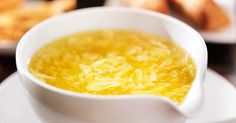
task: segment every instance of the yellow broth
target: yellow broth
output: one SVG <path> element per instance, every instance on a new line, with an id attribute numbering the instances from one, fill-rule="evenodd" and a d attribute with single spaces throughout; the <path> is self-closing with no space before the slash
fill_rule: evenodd
<path id="1" fill-rule="evenodd" d="M 34 76 L 51 85 L 63 89 L 83 93 L 101 95 L 138 95 L 147 94 L 167 97 L 179 104 L 183 101 L 190 88 L 196 73 L 196 67 L 190 55 L 179 46 L 170 40 L 163 37 L 152 34 L 142 32 L 122 30 L 97 30 L 78 33 L 59 38 L 44 46 L 35 53 L 30 61 L 28 69 Z"/>

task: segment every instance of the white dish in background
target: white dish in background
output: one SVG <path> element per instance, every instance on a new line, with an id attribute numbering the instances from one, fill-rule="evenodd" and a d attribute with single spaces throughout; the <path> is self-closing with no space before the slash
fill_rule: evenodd
<path id="1" fill-rule="evenodd" d="M 207 42 L 211 43 L 228 44 L 236 44 L 236 0 L 213 0 L 224 9 L 230 18 L 231 19 L 231 23 L 230 26 L 227 27 L 218 31 L 213 32 L 209 32 L 199 31 L 200 33 L 206 41 Z M 122 6 L 121 0 L 107 0 L 105 4 L 107 6 Z"/>
<path id="2" fill-rule="evenodd" d="M 202 113 L 196 118 L 187 120 L 187 123 L 236 123 L 236 91 L 234 87 L 225 79 L 218 74 L 211 70 L 207 70 L 206 79 L 204 84 L 205 94 L 205 101 L 203 107 Z M 10 76 L 4 81 L 0 85 L 0 123 L 40 123 L 36 116 L 32 110 L 30 105 L 26 97 L 25 92 L 20 82 L 18 75 L 18 73 L 15 73 Z"/>

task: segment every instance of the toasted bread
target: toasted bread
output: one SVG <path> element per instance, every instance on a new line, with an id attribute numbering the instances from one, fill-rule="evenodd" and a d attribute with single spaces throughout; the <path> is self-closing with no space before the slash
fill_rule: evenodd
<path id="1" fill-rule="evenodd" d="M 178 12 L 180 14 L 184 15 L 184 17 L 188 19 L 193 23 L 195 27 L 206 30 L 217 30 L 229 25 L 230 21 L 229 18 L 223 10 L 216 4 L 211 0 L 171 0 L 171 4 L 174 8 L 174 10 Z"/>
<path id="2" fill-rule="evenodd" d="M 168 0 L 123 0 L 124 5 L 131 7 L 141 8 L 151 10 L 160 12 L 164 13 L 168 13 L 169 11 Z"/>
<path id="3" fill-rule="evenodd" d="M 24 33 L 30 29 L 32 27 L 43 20 L 53 15 L 54 14 L 49 11 L 43 10 L 35 10 L 19 9 L 15 9 L 17 10 L 13 10 L 0 14 L 0 40 L 18 41 Z"/>
<path id="4" fill-rule="evenodd" d="M 20 8 L 10 9 L 8 10 L 0 13 L 0 41 L 3 40 L 14 41 L 18 41 L 24 34 L 27 31 L 32 27 L 38 23 L 54 15 L 61 14 L 59 13 L 64 12 L 72 9 L 76 7 L 76 0 L 56 0 L 52 2 L 46 2 L 33 8 L 25 8 L 24 6 L 18 7 Z"/>
<path id="5" fill-rule="evenodd" d="M 171 6 L 175 8 L 173 9 L 180 14 L 185 16 L 187 18 L 191 20 L 196 26 L 200 27 L 202 26 L 204 22 L 203 23 L 204 18 L 203 14 L 205 5 L 206 4 L 206 0 L 171 0 Z"/>
<path id="6" fill-rule="evenodd" d="M 20 7 L 22 5 L 23 1 L 24 0 L 1 0 L 0 5 L 0 12 L 2 12 L 6 11 L 10 9 L 14 9 Z"/>
<path id="7" fill-rule="evenodd" d="M 53 0 L 55 1 L 48 2 L 44 2 L 44 3 L 41 7 L 45 9 L 47 9 L 53 11 L 55 13 L 59 13 L 64 12 L 75 9 L 76 7 L 76 0 Z"/>
<path id="8" fill-rule="evenodd" d="M 205 10 L 205 17 L 206 21 L 204 25 L 204 29 L 207 30 L 218 30 L 229 25 L 230 24 L 230 20 L 229 18 L 223 10 L 217 5 L 212 1 L 209 1 L 209 2 L 206 7 Z"/>

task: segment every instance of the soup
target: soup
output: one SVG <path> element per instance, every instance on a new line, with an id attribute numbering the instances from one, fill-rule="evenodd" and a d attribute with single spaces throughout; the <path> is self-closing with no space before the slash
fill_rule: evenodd
<path id="1" fill-rule="evenodd" d="M 142 32 L 123 30 L 97 30 L 93 31 L 81 32 L 56 39 L 38 50 L 31 59 L 28 68 L 29 70 L 34 76 L 50 85 L 63 89 L 81 93 L 101 95 L 140 95 L 147 94 L 167 97 L 178 104 L 181 104 L 189 90 L 196 74 L 196 67 L 190 55 L 179 46 L 170 40 L 163 37 L 152 34 Z"/>

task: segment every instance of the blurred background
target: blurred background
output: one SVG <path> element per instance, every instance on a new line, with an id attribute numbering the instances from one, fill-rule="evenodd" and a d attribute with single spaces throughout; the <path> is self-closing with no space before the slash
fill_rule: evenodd
<path id="1" fill-rule="evenodd" d="M 107 0 L 109 1 L 101 0 L 1 0 L 0 3 L 0 82 L 4 80 L 9 75 L 16 71 L 15 58 L 14 54 L 17 43 L 23 34 L 33 26 L 42 21 L 50 17 L 55 16 L 76 9 L 99 6 L 115 6 L 132 7 L 149 10 L 166 14 L 179 18 L 192 26 L 202 35 L 206 42 L 208 50 L 208 57 L 209 59 L 208 64 L 209 68 L 214 70 L 223 76 L 236 86 L 236 24 L 235 26 L 236 7 L 235 0 L 217 0 L 210 3 L 198 3 L 197 0 L 190 1 L 199 6 L 199 10 L 194 10 L 188 11 L 191 6 L 180 2 L 181 0 L 171 0 L 171 3 L 164 3 L 165 0 L 142 0 Z M 200 6 L 208 4 L 206 8 Z M 191 13 L 200 13 L 195 16 Z M 204 17 L 198 16 L 200 15 L 204 15 Z M 211 15 L 215 12 L 214 16 Z"/>

